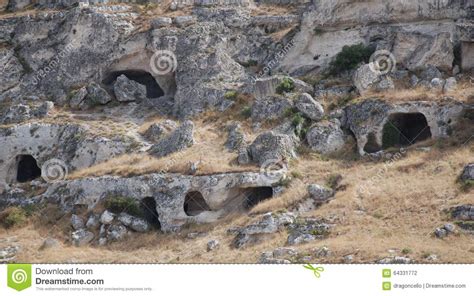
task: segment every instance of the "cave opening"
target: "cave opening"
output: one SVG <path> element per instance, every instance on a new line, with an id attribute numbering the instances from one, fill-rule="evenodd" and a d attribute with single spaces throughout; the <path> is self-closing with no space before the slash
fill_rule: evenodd
<path id="1" fill-rule="evenodd" d="M 145 86 L 148 99 L 149 98 L 157 98 L 161 97 L 165 94 L 163 90 L 152 75 L 148 72 L 139 70 L 127 70 L 123 71 L 117 71 L 109 73 L 106 77 L 102 82 L 108 87 L 111 88 L 113 84 L 120 75 L 125 75 L 129 79 L 137 82 Z"/>
<path id="2" fill-rule="evenodd" d="M 158 213 L 156 209 L 156 202 L 154 198 L 152 197 L 146 197 L 140 201 L 140 207 L 142 211 L 143 215 L 143 218 L 151 225 L 155 228 L 157 229 L 161 229 L 161 226 Z"/>
<path id="3" fill-rule="evenodd" d="M 392 147 L 406 147 L 418 142 L 426 140 L 431 138 L 432 134 L 426 118 L 422 113 L 395 113 L 390 115 L 389 119 L 383 129 L 383 137 L 382 141 L 384 149 Z"/>
<path id="4" fill-rule="evenodd" d="M 185 213 L 189 216 L 196 216 L 202 213 L 202 212 L 211 211 L 211 209 L 200 192 L 196 191 L 192 191 L 188 193 L 187 194 L 185 198 L 184 207 L 184 209 Z"/>
<path id="5" fill-rule="evenodd" d="M 265 187 L 246 188 L 243 193 L 245 196 L 244 204 L 244 208 L 248 210 L 255 206 L 259 203 L 265 200 L 269 199 L 273 197 L 273 188 L 271 187 L 267 187 L 263 186 Z"/>
<path id="6" fill-rule="evenodd" d="M 39 168 L 36 159 L 31 155 L 20 155 L 18 156 L 17 157 L 17 164 L 18 162 L 17 170 L 17 174 L 16 178 L 18 182 L 23 183 L 31 181 L 41 177 L 41 168 Z"/>
<path id="7" fill-rule="evenodd" d="M 373 133 L 369 133 L 366 144 L 364 147 L 364 151 L 368 153 L 375 153 L 381 150 L 381 148 L 379 144 L 377 142 L 375 134 L 372 132 Z"/>

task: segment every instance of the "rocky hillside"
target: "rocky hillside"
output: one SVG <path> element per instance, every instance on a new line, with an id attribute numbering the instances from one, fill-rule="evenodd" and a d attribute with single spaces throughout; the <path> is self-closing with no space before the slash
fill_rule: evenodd
<path id="1" fill-rule="evenodd" d="M 284 263 L 307 262 L 447 262 L 474 263 L 474 6 L 473 0 L 389 0 L 142 1 L 132 4 L 119 1 L 10 1 L 0 1 L 0 252 L 0 262 L 185 262 Z"/>

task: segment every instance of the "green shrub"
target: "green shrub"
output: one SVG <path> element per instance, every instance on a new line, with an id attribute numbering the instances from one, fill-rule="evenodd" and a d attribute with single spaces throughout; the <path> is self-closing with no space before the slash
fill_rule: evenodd
<path id="1" fill-rule="evenodd" d="M 284 77 L 282 81 L 277 87 L 276 92 L 279 94 L 288 93 L 294 90 L 295 86 L 294 85 L 294 81 L 287 77 Z"/>
<path id="2" fill-rule="evenodd" d="M 107 209 L 112 212 L 117 213 L 125 212 L 131 215 L 137 216 L 141 216 L 142 214 L 139 203 L 136 199 L 128 197 L 110 197 L 106 199 L 105 204 L 106 209 Z"/>
<path id="3" fill-rule="evenodd" d="M 335 75 L 340 73 L 346 70 L 351 70 L 356 68 L 359 64 L 363 62 L 365 63 L 369 62 L 370 57 L 374 51 L 374 50 L 368 47 L 361 43 L 349 46 L 344 46 L 341 52 L 338 53 L 333 61 L 330 63 L 329 72 L 330 75 Z"/>
<path id="4" fill-rule="evenodd" d="M 18 207 L 12 207 L 6 211 L 6 215 L 4 217 L 4 222 L 5 227 L 10 228 L 15 226 L 19 226 L 25 223 L 27 219 L 27 214 L 22 208 Z"/>
<path id="5" fill-rule="evenodd" d="M 224 95 L 224 98 L 228 100 L 232 100 L 232 101 L 236 100 L 236 99 L 238 95 L 237 91 L 233 90 L 229 90 L 231 91 L 227 91 Z"/>

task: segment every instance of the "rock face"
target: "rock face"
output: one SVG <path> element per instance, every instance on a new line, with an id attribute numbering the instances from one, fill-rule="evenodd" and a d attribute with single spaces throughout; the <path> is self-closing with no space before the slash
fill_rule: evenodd
<path id="1" fill-rule="evenodd" d="M 249 199 L 248 190 L 261 187 L 271 187 L 275 181 L 267 179 L 264 174 L 256 173 L 229 173 L 204 176 L 192 176 L 176 174 L 155 174 L 126 178 L 108 176 L 57 182 L 50 185 L 42 197 L 53 202 L 60 203 L 65 210 L 70 210 L 76 205 L 83 205 L 91 209 L 108 196 L 125 196 L 139 200 L 152 197 L 156 204 L 156 210 L 162 231 L 173 231 L 180 226 L 189 221 L 200 222 L 211 222 L 233 211 L 244 210 Z M 209 210 L 203 210 L 198 215 L 190 216 L 185 211 L 186 195 L 190 192 L 200 192 L 209 207 Z M 106 211 L 102 215 L 101 220 L 102 224 L 111 224 L 114 219 L 112 214 Z M 136 227 L 132 225 L 136 224 L 130 221 L 130 227 L 136 231 L 145 230 L 144 223 L 137 223 Z"/>
<path id="2" fill-rule="evenodd" d="M 426 1 L 413 1 L 395 0 L 387 4 L 384 0 L 377 0 L 369 2 L 338 0 L 334 1 L 318 1 L 308 7 L 303 16 L 300 29 L 292 39 L 291 48 L 281 62 L 282 70 L 293 75 L 303 75 L 309 73 L 324 72 L 337 54 L 341 51 L 344 46 L 361 43 L 369 45 L 368 40 L 378 40 L 372 43 L 378 49 L 388 50 L 393 53 L 400 68 L 418 69 L 430 64 L 443 69 L 451 69 L 454 56 L 453 51 L 454 44 L 458 44 L 460 37 L 456 28 L 455 24 L 458 19 L 467 18 L 469 14 L 469 5 L 461 1 L 443 2 L 438 6 Z M 428 23 L 436 23 L 435 27 L 427 26 Z"/>
<path id="3" fill-rule="evenodd" d="M 145 86 L 127 78 L 125 75 L 120 75 L 115 82 L 113 86 L 114 92 L 117 100 L 121 102 L 140 101 L 146 99 L 146 88 Z"/>
<path id="4" fill-rule="evenodd" d="M 194 131 L 194 124 L 190 121 L 186 121 L 167 136 L 154 145 L 150 149 L 150 153 L 156 156 L 161 157 L 168 155 L 172 153 L 180 151 L 192 146 L 194 143 L 193 133 Z"/>
<path id="5" fill-rule="evenodd" d="M 21 104 L 11 106 L 7 109 L 5 111 L 0 117 L 0 124 L 7 124 L 18 123 L 26 121 L 32 119 L 40 119 L 48 116 L 54 107 L 54 102 L 47 101 L 33 108 L 27 105 Z"/>
<path id="6" fill-rule="evenodd" d="M 460 179 L 463 181 L 474 181 L 474 163 L 470 164 L 468 164 L 464 169 L 461 175 Z"/>
<path id="7" fill-rule="evenodd" d="M 8 127 L 4 127 L 0 128 L 0 145 L 2 148 L 0 152 L 0 183 L 11 183 L 15 181 L 22 155 L 30 155 L 37 161 L 37 166 L 41 168 L 48 160 L 55 159 L 60 159 L 63 163 L 62 167 L 63 174 L 70 170 L 87 167 L 99 162 L 104 161 L 115 155 L 123 154 L 133 142 L 125 142 L 123 138 L 113 140 L 102 137 L 98 137 L 88 134 L 85 129 L 77 125 L 67 124 L 55 124 L 29 123 Z"/>
<path id="8" fill-rule="evenodd" d="M 452 132 L 452 128 L 458 121 L 467 107 L 461 103 L 454 100 L 448 99 L 440 102 L 424 101 L 400 103 L 389 103 L 375 99 L 370 99 L 357 104 L 352 104 L 345 108 L 347 120 L 346 127 L 350 129 L 354 134 L 357 141 L 359 153 L 362 155 L 375 152 L 382 150 L 384 146 L 389 144 L 390 141 L 383 142 L 384 132 L 384 128 L 389 128 L 393 126 L 400 130 L 399 135 L 392 139 L 393 142 L 404 142 L 403 138 L 409 142 L 404 145 L 420 140 L 430 138 L 445 138 Z M 414 119 L 417 123 L 412 125 L 419 124 L 418 134 L 412 136 L 409 131 L 404 131 L 401 127 L 405 119 L 405 114 L 419 114 Z"/>
<path id="9" fill-rule="evenodd" d="M 317 123 L 312 126 L 309 130 L 306 137 L 308 143 L 311 149 L 319 153 L 324 154 L 328 154 L 336 152 L 341 149 L 344 145 L 346 141 L 346 137 L 340 126 L 340 122 L 336 119 L 330 121 Z"/>
<path id="10" fill-rule="evenodd" d="M 330 225 L 320 220 L 312 218 L 308 218 L 299 223 L 292 225 L 290 225 L 290 232 L 287 241 L 288 245 L 293 245 L 300 244 L 323 238 L 329 233 Z"/>
<path id="11" fill-rule="evenodd" d="M 228 138 L 225 144 L 226 148 L 230 150 L 230 151 L 237 150 L 244 148 L 246 141 L 244 133 L 243 133 L 241 125 L 237 123 L 233 123 L 235 124 L 232 124 L 227 127 L 228 133 Z"/>
<path id="12" fill-rule="evenodd" d="M 258 136 L 249 148 L 251 159 L 261 165 L 262 165 L 266 162 L 274 160 L 275 161 L 287 160 L 296 157 L 295 149 L 294 145 L 294 141 L 291 136 L 276 133 L 274 132 L 267 132 Z"/>

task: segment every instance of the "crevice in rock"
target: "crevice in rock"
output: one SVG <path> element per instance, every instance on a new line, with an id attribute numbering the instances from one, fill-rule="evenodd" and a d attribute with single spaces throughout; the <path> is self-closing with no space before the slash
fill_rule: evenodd
<path id="1" fill-rule="evenodd" d="M 243 193 L 245 198 L 244 203 L 244 208 L 246 209 L 250 209 L 255 206 L 259 203 L 265 200 L 269 199 L 273 197 L 273 188 L 271 187 L 256 187 L 254 188 L 245 188 Z"/>
<path id="2" fill-rule="evenodd" d="M 368 153 L 375 153 L 381 150 L 382 149 L 378 143 L 377 142 L 375 134 L 373 132 L 368 135 L 366 146 L 365 144 L 364 149 L 364 151 Z"/>

